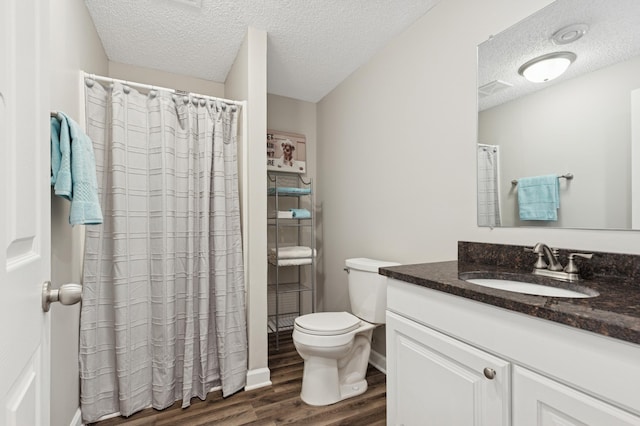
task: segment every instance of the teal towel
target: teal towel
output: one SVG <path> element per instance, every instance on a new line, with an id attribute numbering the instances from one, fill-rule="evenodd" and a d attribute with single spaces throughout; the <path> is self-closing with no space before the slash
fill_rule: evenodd
<path id="1" fill-rule="evenodd" d="M 276 188 L 268 188 L 268 194 L 273 195 L 277 193 L 281 195 L 299 196 L 304 195 L 310 194 L 311 192 L 310 188 L 286 187 L 280 187 Z"/>
<path id="2" fill-rule="evenodd" d="M 518 194 L 519 214 L 520 220 L 557 221 L 557 210 L 560 206 L 559 189 L 559 180 L 557 175 L 546 175 L 518 179 Z"/>
<path id="3" fill-rule="evenodd" d="M 61 121 L 56 117 L 51 117 L 51 184 L 54 188 L 55 194 L 71 201 L 72 182 L 71 181 L 71 154 L 70 139 L 68 136 L 68 129 L 65 128 L 65 133 L 61 141 Z"/>
<path id="4" fill-rule="evenodd" d="M 56 117 L 51 119 L 51 184 L 56 195 L 66 198 L 71 202 L 69 221 L 71 225 L 80 224 L 100 224 L 104 221 L 99 203 L 95 159 L 92 141 L 82 130 L 77 123 L 62 113 L 58 113 Z"/>
<path id="5" fill-rule="evenodd" d="M 288 210 L 292 212 L 293 218 L 300 219 L 310 218 L 311 216 L 311 212 L 306 209 L 290 209 Z"/>

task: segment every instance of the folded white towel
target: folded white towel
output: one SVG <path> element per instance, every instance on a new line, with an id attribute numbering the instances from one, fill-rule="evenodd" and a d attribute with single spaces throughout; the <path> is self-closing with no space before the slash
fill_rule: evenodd
<path id="1" fill-rule="evenodd" d="M 292 259 L 281 259 L 277 261 L 277 265 L 280 266 L 287 266 L 300 265 L 311 264 L 313 259 L 309 258 L 294 258 Z M 270 258 L 269 261 L 271 264 L 276 265 L 276 260 Z"/>
<path id="2" fill-rule="evenodd" d="M 312 257 L 312 250 L 310 247 L 302 246 L 290 246 L 288 247 L 279 247 L 277 254 L 275 248 L 271 248 L 268 253 L 269 257 L 277 258 L 282 259 L 286 259 L 306 257 Z"/>
<path id="3" fill-rule="evenodd" d="M 280 219 L 292 219 L 293 217 L 293 212 L 291 211 L 278 211 L 277 213 L 277 217 Z"/>

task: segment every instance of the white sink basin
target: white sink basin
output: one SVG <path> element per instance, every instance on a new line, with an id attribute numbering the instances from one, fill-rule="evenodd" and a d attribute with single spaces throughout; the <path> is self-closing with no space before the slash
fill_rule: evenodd
<path id="1" fill-rule="evenodd" d="M 548 296 L 553 297 L 578 298 L 590 298 L 598 295 L 597 293 L 593 294 L 590 294 L 568 289 L 560 288 L 539 284 L 522 282 L 504 279 L 482 278 L 474 278 L 470 279 L 466 279 L 467 282 L 478 285 L 507 291 L 532 295 Z"/>

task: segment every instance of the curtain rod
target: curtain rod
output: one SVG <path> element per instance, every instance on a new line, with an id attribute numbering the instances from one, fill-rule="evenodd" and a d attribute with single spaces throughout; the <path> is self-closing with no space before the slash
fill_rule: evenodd
<path id="1" fill-rule="evenodd" d="M 128 86 L 150 90 L 160 90 L 178 94 L 189 94 L 195 97 L 199 97 L 223 102 L 228 104 L 244 106 L 246 101 L 239 101 L 222 98 L 190 92 L 184 92 L 179 90 L 141 83 L 133 82 L 114 78 L 97 75 L 84 72 L 84 77 L 96 81 L 108 83 L 113 83 L 117 82 Z"/>

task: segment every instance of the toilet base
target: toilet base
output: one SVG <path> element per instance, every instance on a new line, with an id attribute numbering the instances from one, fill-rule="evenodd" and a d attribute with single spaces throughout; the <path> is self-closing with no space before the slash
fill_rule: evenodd
<path id="1" fill-rule="evenodd" d="M 347 384 L 340 386 L 341 401 L 342 400 L 363 394 L 368 389 L 368 385 L 366 379 L 360 381 L 352 384 Z"/>
<path id="2" fill-rule="evenodd" d="M 316 357 L 310 357 L 305 359 L 302 384 L 301 394 L 300 394 L 302 401 L 309 405 L 316 406 L 323 406 L 332 404 L 341 400 L 339 379 L 337 365 L 337 360 L 328 358 Z M 319 376 L 323 380 L 318 380 Z"/>
<path id="3" fill-rule="evenodd" d="M 304 365 L 301 394 L 302 401 L 309 405 L 318 406 L 329 405 L 365 393 L 368 387 L 366 380 L 371 338 L 374 326 L 370 324 L 366 324 L 361 327 L 361 332 L 357 333 L 347 344 L 331 347 L 309 346 L 300 342 L 305 336 L 294 329 L 294 343 L 299 353 L 304 360 Z"/>
<path id="4" fill-rule="evenodd" d="M 332 372 L 337 371 L 335 366 L 324 369 L 323 376 L 326 379 L 320 382 L 316 380 L 307 380 L 303 377 L 302 389 L 300 396 L 303 402 L 312 406 L 324 406 L 333 404 L 362 394 L 366 392 L 368 388 L 368 384 L 365 378 L 354 383 L 339 385 L 337 374 L 334 378 Z M 319 367 L 317 362 L 312 362 L 315 368 Z M 326 364 L 326 360 L 319 360 L 321 364 Z M 339 390 L 339 394 L 334 391 Z"/>
<path id="5" fill-rule="evenodd" d="M 368 388 L 366 379 L 373 329 L 385 323 L 386 315 L 386 277 L 379 274 L 379 268 L 395 265 L 395 263 L 364 258 L 346 259 L 346 270 L 349 275 L 347 280 L 352 312 L 324 312 L 307 314 L 296 318 L 294 322 L 293 341 L 298 352 L 305 362 L 300 397 L 306 404 L 318 406 L 328 405 L 363 394 Z"/>

